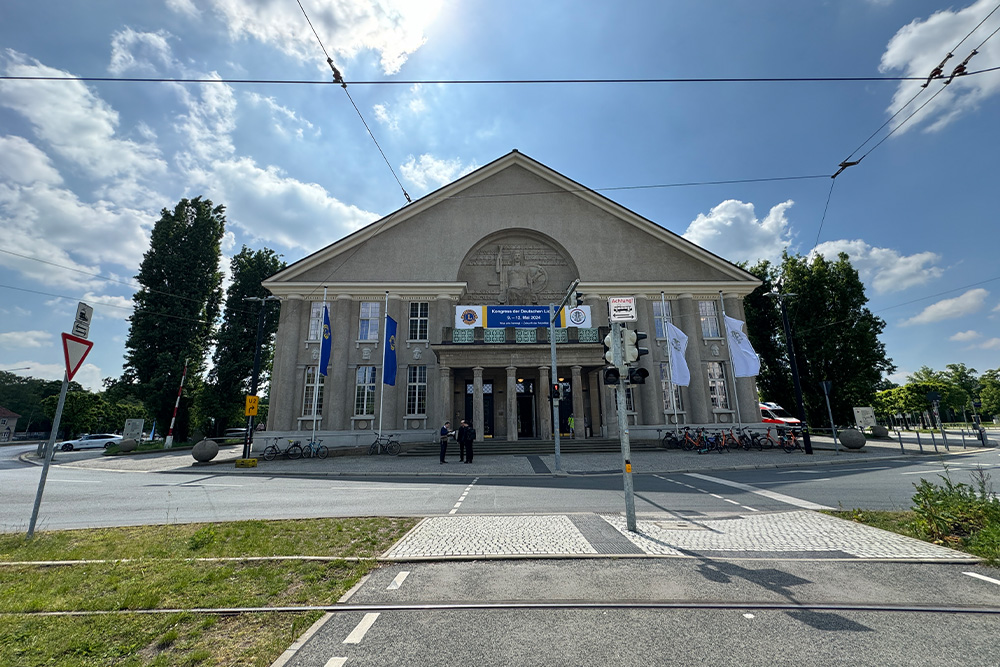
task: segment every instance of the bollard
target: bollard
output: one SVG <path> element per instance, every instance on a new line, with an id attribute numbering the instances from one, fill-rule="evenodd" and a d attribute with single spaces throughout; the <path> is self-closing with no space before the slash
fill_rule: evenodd
<path id="1" fill-rule="evenodd" d="M 902 434 L 901 431 L 897 430 L 897 434 L 902 454 L 905 454 L 905 451 L 902 438 Z"/>
<path id="2" fill-rule="evenodd" d="M 961 431 L 962 445 L 962 449 L 966 449 L 965 431 L 964 427 Z"/>
<path id="3" fill-rule="evenodd" d="M 937 446 L 936 439 L 934 431 L 931 431 L 932 441 L 935 451 L 936 454 L 939 453 L 938 447 Z"/>
<path id="4" fill-rule="evenodd" d="M 916 431 L 917 441 L 919 448 L 920 453 L 923 454 L 923 449 L 919 431 L 920 430 Z"/>

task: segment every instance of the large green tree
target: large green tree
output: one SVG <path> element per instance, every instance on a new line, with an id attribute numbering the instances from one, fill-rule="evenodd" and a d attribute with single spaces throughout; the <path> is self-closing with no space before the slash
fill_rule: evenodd
<path id="1" fill-rule="evenodd" d="M 244 418 L 244 398 L 251 390 L 259 317 L 263 315 L 259 386 L 267 384 L 273 352 L 273 342 L 277 329 L 279 311 L 277 305 L 265 301 L 247 302 L 247 298 L 264 299 L 269 293 L 260 283 L 287 266 L 274 251 L 267 248 L 255 251 L 244 246 L 231 260 L 231 284 L 227 290 L 223 321 L 217 338 L 212 367 L 205 387 L 199 397 L 200 426 L 207 430 L 213 425 L 218 434 L 230 425 L 240 425 Z"/>
<path id="2" fill-rule="evenodd" d="M 182 199 L 173 210 L 164 209 L 152 232 L 150 249 L 144 256 L 137 279 L 141 287 L 133 297 L 135 308 L 127 341 L 123 383 L 131 386 L 131 393 L 140 397 L 157 421 L 157 431 L 165 433 L 171 420 L 185 362 L 188 366 L 185 394 L 174 431 L 175 439 L 185 439 L 188 429 L 187 395 L 198 387 L 208 348 L 213 341 L 214 325 L 220 313 L 222 298 L 220 262 L 221 252 L 220 244 L 225 230 L 224 208 L 200 198 Z"/>
<path id="3" fill-rule="evenodd" d="M 777 299 L 766 296 L 774 287 L 782 295 L 788 315 L 808 421 L 818 426 L 829 421 L 820 381 L 831 381 L 833 388 L 830 399 L 835 421 L 840 424 L 853 422 L 853 407 L 872 405 L 885 376 L 896 370 L 879 338 L 886 324 L 868 309 L 864 286 L 846 254 L 841 253 L 834 262 L 820 255 L 809 258 L 785 253 L 779 272 L 763 263 L 749 269 L 766 283 L 745 300 L 748 325 L 752 343 L 764 359 L 758 383 L 765 398 L 778 402 L 794 412 L 796 403 L 789 374 L 787 350 Z"/>
<path id="4" fill-rule="evenodd" d="M 979 397 L 981 401 L 981 407 L 976 411 L 985 418 L 1000 415 L 1000 368 L 984 372 L 979 380 L 982 386 L 980 392 Z"/>

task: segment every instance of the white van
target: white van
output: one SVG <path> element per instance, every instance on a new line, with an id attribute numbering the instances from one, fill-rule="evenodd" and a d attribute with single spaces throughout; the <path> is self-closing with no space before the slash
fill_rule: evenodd
<path id="1" fill-rule="evenodd" d="M 759 404 L 762 423 L 776 424 L 796 428 L 801 427 L 802 422 L 793 416 L 778 404 L 771 402 L 763 402 Z"/>

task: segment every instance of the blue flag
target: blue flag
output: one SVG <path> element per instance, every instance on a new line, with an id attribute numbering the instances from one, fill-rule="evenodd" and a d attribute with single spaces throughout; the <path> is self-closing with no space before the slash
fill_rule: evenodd
<path id="1" fill-rule="evenodd" d="M 324 314 L 321 346 L 320 369 L 320 374 L 326 377 L 331 355 L 331 345 L 332 341 L 331 328 L 328 309 L 324 303 Z"/>
<path id="2" fill-rule="evenodd" d="M 394 387 L 396 378 L 396 340 L 397 322 L 392 318 L 386 315 L 386 342 L 383 363 L 383 383 Z"/>

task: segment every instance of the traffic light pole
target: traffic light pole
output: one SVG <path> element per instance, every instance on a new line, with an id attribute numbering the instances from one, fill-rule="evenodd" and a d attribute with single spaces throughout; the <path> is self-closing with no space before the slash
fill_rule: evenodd
<path id="1" fill-rule="evenodd" d="M 626 517 L 627 529 L 632 532 L 637 532 L 630 455 L 630 443 L 626 410 L 625 385 L 628 372 L 623 361 L 622 338 L 622 326 L 620 322 L 613 322 L 611 333 L 612 362 L 619 372 L 619 381 L 616 387 L 616 402 L 619 434 L 622 454 L 623 483 L 626 505 Z"/>
<path id="2" fill-rule="evenodd" d="M 555 325 L 556 313 L 560 311 L 573 294 L 580 282 L 578 278 L 569 287 L 558 307 L 554 303 L 549 303 L 549 331 L 551 366 L 551 378 L 550 385 L 554 385 L 559 383 L 558 375 L 555 336 Z M 557 473 L 562 473 L 561 464 L 559 414 L 559 399 L 552 394 L 550 389 L 550 399 L 552 403 L 554 444 L 555 469 Z"/>

